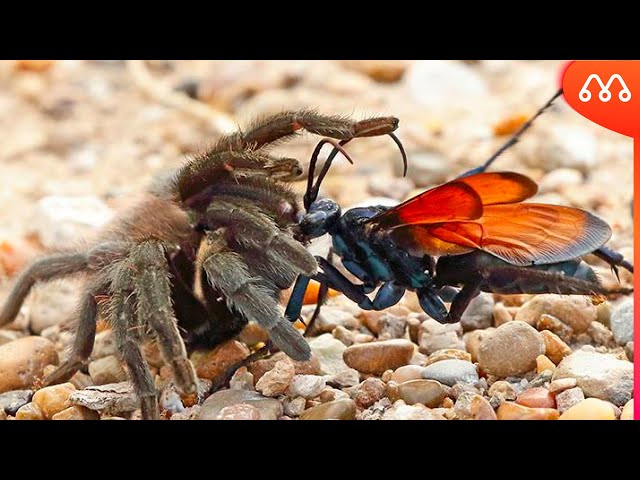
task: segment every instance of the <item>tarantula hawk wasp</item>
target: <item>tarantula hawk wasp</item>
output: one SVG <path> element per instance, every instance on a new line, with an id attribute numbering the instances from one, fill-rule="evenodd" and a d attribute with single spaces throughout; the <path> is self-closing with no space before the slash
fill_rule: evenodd
<path id="1" fill-rule="evenodd" d="M 343 266 L 363 283 L 355 284 L 345 276 L 326 258 L 316 257 L 321 270 L 312 276 L 299 276 L 284 314 L 291 322 L 299 318 L 304 294 L 311 277 L 320 283 L 318 305 L 307 327 L 308 332 L 319 313 L 329 287 L 340 292 L 366 310 L 382 310 L 399 302 L 407 290 L 416 291 L 421 308 L 431 317 L 442 323 L 458 323 L 471 300 L 482 291 L 506 294 L 529 293 L 590 294 L 619 293 L 604 291 L 592 269 L 578 257 L 592 253 L 608 262 L 617 274 L 618 265 L 632 272 L 634 267 L 619 254 L 604 247 L 612 232 L 607 223 L 589 212 L 571 207 L 521 202 L 537 193 L 537 185 L 526 176 L 511 172 L 487 173 L 487 168 L 522 135 L 541 114 L 563 93 L 561 89 L 485 163 L 444 184 L 426 191 L 393 208 L 378 206 L 351 209 L 343 213 L 338 205 L 330 199 L 317 200 L 320 184 L 337 150 L 331 153 L 316 183 L 311 183 L 317 156 L 311 158 L 307 191 L 304 197 L 306 213 L 299 224 L 298 239 L 305 242 L 328 233 L 332 238 L 332 251 L 341 258 Z M 379 288 L 373 300 L 366 295 Z M 452 301 L 448 312 L 443 301 Z"/>

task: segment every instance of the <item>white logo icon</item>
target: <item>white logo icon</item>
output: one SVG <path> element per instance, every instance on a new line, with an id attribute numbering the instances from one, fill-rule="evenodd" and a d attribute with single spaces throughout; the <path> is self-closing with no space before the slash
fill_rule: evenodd
<path id="1" fill-rule="evenodd" d="M 626 103 L 631 100 L 631 93 L 629 89 L 622 78 L 619 74 L 613 74 L 605 85 L 598 74 L 591 74 L 586 81 L 579 93 L 579 99 L 583 102 L 588 102 L 591 100 L 592 94 L 588 89 L 589 85 L 594 78 L 601 87 L 598 97 L 600 101 L 605 103 L 611 100 L 612 95 L 609 89 L 614 80 L 618 80 L 623 88 L 618 95 L 619 100 Z"/>

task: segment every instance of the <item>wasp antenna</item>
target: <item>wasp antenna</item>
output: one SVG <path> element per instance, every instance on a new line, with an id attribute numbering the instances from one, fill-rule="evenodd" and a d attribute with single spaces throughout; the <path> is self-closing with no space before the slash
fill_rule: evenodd
<path id="1" fill-rule="evenodd" d="M 547 103 L 542 107 L 524 124 L 519 128 L 517 132 L 513 134 L 511 138 L 490 157 L 484 164 L 461 175 L 456 178 L 462 178 L 486 171 L 497 158 L 518 142 L 523 133 L 527 131 L 532 125 L 535 120 L 550 107 L 557 98 L 563 94 L 563 90 L 559 89 Z"/>
<path id="2" fill-rule="evenodd" d="M 398 147 L 400 151 L 402 156 L 404 169 L 403 170 L 403 177 L 406 177 L 408 168 L 408 165 L 406 152 L 401 142 L 398 137 L 394 134 L 392 133 L 387 134 L 389 135 L 396 144 Z"/>

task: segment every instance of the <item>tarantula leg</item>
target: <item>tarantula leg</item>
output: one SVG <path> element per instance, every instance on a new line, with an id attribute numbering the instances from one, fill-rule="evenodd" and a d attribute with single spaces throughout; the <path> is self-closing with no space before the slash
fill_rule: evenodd
<path id="1" fill-rule="evenodd" d="M 160 418 L 156 388 L 147 362 L 142 353 L 140 347 L 143 337 L 144 326 L 135 313 L 135 297 L 133 290 L 132 266 L 128 260 L 121 263 L 112 286 L 114 292 L 111 298 L 108 311 L 110 321 L 114 328 L 119 354 L 126 364 L 133 385 L 140 402 L 143 419 L 155 420 Z"/>
<path id="2" fill-rule="evenodd" d="M 269 143 L 295 135 L 299 130 L 304 129 L 310 133 L 341 140 L 359 137 L 384 135 L 395 131 L 398 126 L 398 119 L 391 117 L 381 117 L 368 119 L 361 121 L 354 121 L 345 117 L 321 115 L 313 111 L 286 111 L 259 120 L 249 127 L 245 133 L 238 133 L 226 136 L 218 142 L 218 149 L 231 149 L 235 150 L 250 148 L 258 149 Z"/>
<path id="3" fill-rule="evenodd" d="M 35 261 L 20 274 L 15 281 L 14 286 L 7 299 L 4 307 L 0 313 L 0 326 L 13 321 L 19 312 L 20 308 L 33 285 L 39 281 L 46 281 L 80 272 L 86 269 L 88 264 L 88 257 L 86 253 L 76 253 L 72 254 L 62 254 L 45 257 Z"/>
<path id="4" fill-rule="evenodd" d="M 594 255 L 600 258 L 609 264 L 619 281 L 618 267 L 621 267 L 627 270 L 631 273 L 634 273 L 634 266 L 624 258 L 621 254 L 603 246 L 593 252 Z"/>
<path id="5" fill-rule="evenodd" d="M 460 321 L 463 314 L 473 299 L 480 294 L 480 281 L 472 281 L 463 286 L 463 287 L 454 298 L 450 307 L 449 312 L 444 321 L 444 323 L 456 323 Z"/>
<path id="6" fill-rule="evenodd" d="M 169 271 L 163 247 L 157 242 L 149 241 L 139 245 L 131 254 L 131 260 L 137 272 L 134 278 L 135 293 L 137 297 L 138 313 L 142 322 L 151 326 L 158 337 L 158 343 L 164 358 L 172 368 L 177 387 L 185 394 L 195 393 L 197 386 L 197 377 L 193 366 L 187 357 L 185 345 L 178 331 L 177 323 L 171 303 L 171 285 L 168 277 Z"/>
<path id="7" fill-rule="evenodd" d="M 227 238 L 232 239 L 243 247 L 247 247 L 261 250 L 266 257 L 271 256 L 276 257 L 274 265 L 282 264 L 294 268 L 297 273 L 309 275 L 315 273 L 317 265 L 313 257 L 300 243 L 296 241 L 288 234 L 282 231 L 270 222 L 268 218 L 248 202 L 236 201 L 216 201 L 210 205 L 206 213 L 205 221 L 211 228 L 220 227 L 227 229 Z"/>
<path id="8" fill-rule="evenodd" d="M 480 173 L 485 172 L 497 158 L 519 141 L 521 136 L 530 128 L 535 120 L 550 107 L 557 98 L 563 94 L 563 90 L 559 89 L 554 95 L 545 105 L 541 108 L 524 124 L 520 128 L 517 132 L 513 134 L 511 138 L 501 147 L 487 160 L 481 166 L 471 169 L 455 178 L 462 178 Z"/>
<path id="9" fill-rule="evenodd" d="M 93 349 L 96 331 L 96 325 L 98 310 L 95 296 L 104 292 L 104 285 L 93 286 L 85 290 L 80 308 L 74 341 L 69 359 L 62 365 L 45 377 L 43 381 L 45 386 L 61 383 L 70 379 L 84 364 L 90 356 Z"/>
<path id="10" fill-rule="evenodd" d="M 264 328 L 275 345 L 295 360 L 308 360 L 310 356 L 310 349 L 308 344 L 296 329 L 279 312 L 278 304 L 267 287 L 260 283 L 260 279 L 251 275 L 249 268 L 240 255 L 229 250 L 226 243 L 221 235 L 210 234 L 209 239 L 211 246 L 208 257 L 203 261 L 202 266 L 207 275 L 210 284 L 222 294 L 229 306 L 249 321 L 254 321 Z"/>
<path id="11" fill-rule="evenodd" d="M 303 168 L 297 159 L 285 157 L 275 157 L 265 153 L 246 150 L 242 151 L 227 150 L 219 151 L 214 148 L 195 157 L 180 168 L 175 175 L 174 182 L 179 193 L 180 198 L 188 207 L 201 203 L 206 203 L 211 194 L 210 190 L 215 189 L 218 180 L 227 176 L 238 177 L 268 177 L 284 181 L 293 180 L 303 174 Z"/>

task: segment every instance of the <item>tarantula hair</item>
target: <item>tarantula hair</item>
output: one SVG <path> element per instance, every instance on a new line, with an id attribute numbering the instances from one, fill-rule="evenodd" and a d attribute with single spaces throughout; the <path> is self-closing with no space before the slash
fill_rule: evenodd
<path id="1" fill-rule="evenodd" d="M 80 303 L 74 340 L 68 360 L 43 379 L 44 386 L 65 381 L 82 368 L 92 352 L 98 315 L 102 314 L 114 330 L 119 354 L 126 365 L 146 420 L 159 418 L 156 388 L 140 346 L 146 335 L 154 336 L 165 360 L 172 368 L 176 386 L 186 395 L 196 392 L 197 376 L 188 358 L 182 331 L 187 332 L 187 342 L 205 340 L 211 345 L 233 337 L 250 321 L 255 321 L 266 330 L 272 343 L 293 359 L 307 360 L 311 351 L 305 339 L 282 314 L 278 301 L 282 290 L 290 287 L 298 275 L 312 276 L 317 271 L 316 259 L 293 236 L 301 208 L 297 196 L 283 183 L 301 175 L 303 171 L 299 160 L 270 155 L 265 147 L 279 140 L 290 139 L 301 129 L 321 136 L 343 152 L 341 145 L 354 138 L 390 134 L 397 128 L 398 120 L 392 116 L 355 121 L 345 117 L 321 115 L 313 111 L 291 111 L 256 120 L 248 129 L 221 137 L 213 147 L 189 161 L 147 192 L 143 199 L 115 219 L 85 251 L 62 251 L 35 261 L 19 275 L 0 314 L 0 326 L 13 320 L 33 285 L 37 282 L 83 273 L 87 279 Z"/>

